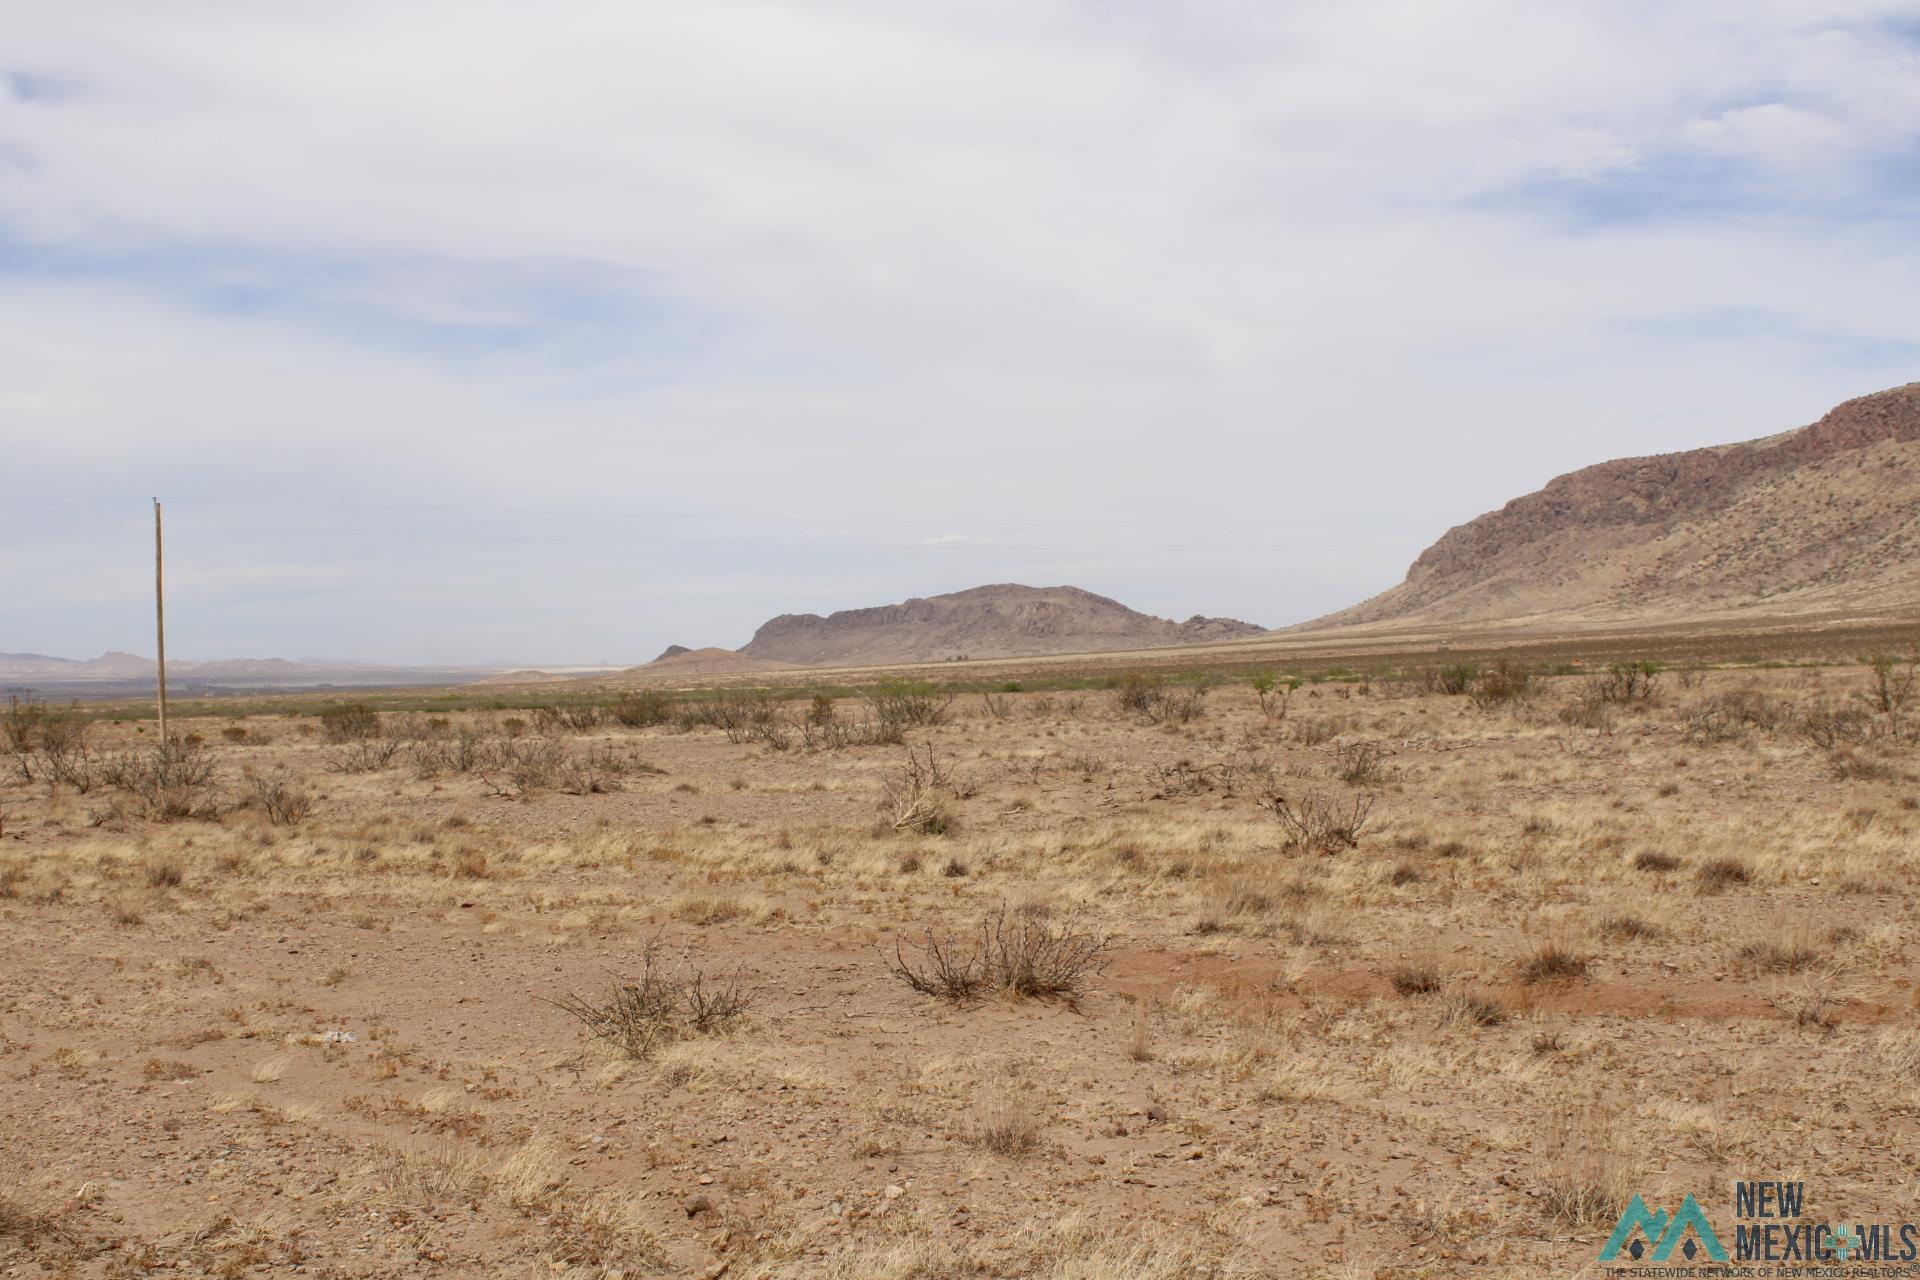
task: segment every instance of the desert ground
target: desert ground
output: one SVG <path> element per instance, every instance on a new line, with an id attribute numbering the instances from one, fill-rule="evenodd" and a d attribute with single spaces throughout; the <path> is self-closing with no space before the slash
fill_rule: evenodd
<path id="1" fill-rule="evenodd" d="M 205 702 L 173 720 L 174 748 L 131 711 L 16 707 L 0 768 L 0 1275 L 855 1277 L 859 1280 L 1592 1275 L 1599 1248 L 1631 1193 L 1667 1205 L 1745 1177 L 1804 1179 L 1814 1214 L 1903 1223 L 1920 1203 L 1919 701 L 1904 663 L 1530 669 L 1437 658 L 1421 669 L 1305 681 L 1125 676 L 1070 689 L 946 693 L 900 684 L 833 699 L 762 700 L 750 691 L 604 690 L 555 710 L 362 711 L 315 697 L 270 715 Z"/>

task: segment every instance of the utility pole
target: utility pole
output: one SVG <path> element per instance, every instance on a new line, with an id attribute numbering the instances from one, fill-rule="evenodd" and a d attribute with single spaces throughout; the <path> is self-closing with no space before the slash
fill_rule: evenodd
<path id="1" fill-rule="evenodd" d="M 157 674 L 158 717 L 160 744 L 163 748 L 168 741 L 167 718 L 166 663 L 164 621 L 162 509 L 157 497 L 153 499 L 155 526 Z"/>

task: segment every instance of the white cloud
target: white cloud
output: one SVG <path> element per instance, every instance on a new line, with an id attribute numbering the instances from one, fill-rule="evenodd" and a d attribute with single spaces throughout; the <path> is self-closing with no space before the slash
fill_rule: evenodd
<path id="1" fill-rule="evenodd" d="M 1439 529 L 1588 460 L 1773 432 L 1911 370 L 1917 261 L 1908 232 L 1920 107 L 1912 4 L 1712 3 L 1666 7 L 1418 4 L 762 3 L 528 5 L 448 2 L 297 10 L 220 4 L 51 6 L 12 20 L 0 69 L 22 77 L 0 104 L 0 410 L 10 446 L 57 490 L 417 506 L 377 515 L 298 505 L 271 514 L 280 529 L 390 530 L 380 555 L 348 540 L 327 555 L 361 576 L 302 588 L 321 604 L 282 647 L 372 653 L 442 643 L 412 580 L 491 581 L 513 616 L 484 629 L 522 658 L 652 652 L 666 642 L 735 641 L 778 608 L 823 609 L 1013 577 L 1074 580 L 1150 609 L 1292 621 L 1384 587 Z M 70 626 L 54 610 L 35 621 L 38 647 L 127 645 L 107 614 Z M 1002 520 L 1135 524 L 1133 531 L 984 538 Z M 826 541 L 770 514 L 906 521 Z M 574 606 L 545 564 L 634 593 Z M 1285 526 L 1238 553 L 1205 552 L 1233 521 Z M 234 572 L 287 561 L 236 531 L 224 553 Z M 195 518 L 237 531 L 269 527 L 267 517 L 209 503 Z M 44 572 L 0 564 L 11 598 L 45 598 Z M 514 552 L 486 557 L 451 534 L 485 528 Z M 700 583 L 738 574 L 753 592 L 718 599 Z M 209 657 L 229 605 L 207 596 Z M 585 509 L 647 510 L 647 522 L 580 516 Z"/>

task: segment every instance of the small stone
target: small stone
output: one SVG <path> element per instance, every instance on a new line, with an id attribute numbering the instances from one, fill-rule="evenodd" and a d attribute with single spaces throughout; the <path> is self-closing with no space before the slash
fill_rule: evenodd
<path id="1" fill-rule="evenodd" d="M 699 1185 L 706 1186 L 712 1185 L 714 1181 L 713 1175 L 701 1175 L 698 1180 Z"/>
<path id="2" fill-rule="evenodd" d="M 890 1184 L 885 1187 L 883 1193 L 884 1197 L 889 1200 L 897 1199 L 905 1194 L 905 1188 L 898 1184 Z"/>

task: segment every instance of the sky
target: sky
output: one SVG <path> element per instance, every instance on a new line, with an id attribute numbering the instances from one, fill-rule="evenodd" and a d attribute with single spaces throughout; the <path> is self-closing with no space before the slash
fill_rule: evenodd
<path id="1" fill-rule="evenodd" d="M 1226 615 L 1277 627 L 1383 591 L 1442 532 L 1583 464 L 1774 434 L 1920 369 L 1920 2 L 1409 0 L 898 0 L 230 3 L 0 0 L 0 652 L 152 652 L 151 496 L 166 503 L 169 654 L 457 663 L 642 662 L 667 644 L 739 646 L 770 615 L 872 605 L 990 582 L 1079 585 L 1161 616 Z"/>

